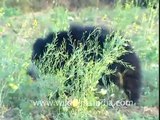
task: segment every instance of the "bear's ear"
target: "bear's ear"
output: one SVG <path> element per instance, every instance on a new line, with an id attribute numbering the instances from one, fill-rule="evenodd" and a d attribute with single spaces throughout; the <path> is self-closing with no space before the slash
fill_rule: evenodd
<path id="1" fill-rule="evenodd" d="M 55 39 L 56 35 L 54 32 L 50 32 L 52 33 L 49 33 L 45 39 L 45 42 L 48 43 L 53 43 L 51 42 Z"/>

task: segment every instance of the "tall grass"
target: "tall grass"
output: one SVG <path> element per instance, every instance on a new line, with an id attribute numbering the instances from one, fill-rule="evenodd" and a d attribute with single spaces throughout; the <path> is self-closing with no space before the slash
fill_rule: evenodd
<path id="1" fill-rule="evenodd" d="M 139 105 L 148 106 L 158 106 L 158 26 L 159 17 L 158 14 L 158 8 L 154 10 L 152 6 L 146 9 L 142 9 L 129 4 L 124 8 L 117 5 L 114 9 L 102 8 L 104 9 L 86 8 L 82 10 L 71 12 L 61 7 L 54 8 L 46 12 L 32 16 L 28 14 L 23 15 L 15 10 L 4 8 L 0 8 L 0 47 L 0 84 L 0 119 L 13 109 L 13 110 L 18 109 L 18 113 L 14 114 L 22 119 L 27 119 L 27 120 L 47 118 L 52 117 L 59 120 L 70 119 L 80 120 L 92 118 L 99 119 L 120 119 L 124 118 L 125 119 L 129 118 L 134 119 L 150 119 L 154 117 L 145 116 L 139 112 L 137 116 L 128 116 L 129 109 L 125 115 L 122 111 L 116 109 L 116 113 L 111 112 L 106 105 L 98 107 L 99 103 L 101 98 L 111 99 L 115 101 L 124 98 L 124 96 L 116 86 L 112 85 L 105 91 L 105 95 L 101 94 L 102 90 L 99 91 L 96 85 L 98 80 L 104 72 L 107 74 L 114 72 L 107 69 L 106 66 L 114 61 L 117 57 L 125 52 L 119 46 L 124 42 L 116 43 L 117 47 L 113 47 L 114 40 L 110 43 L 106 43 L 103 59 L 95 62 L 94 61 L 84 62 L 84 53 L 82 49 L 83 48 L 75 49 L 73 54 L 68 60 L 68 56 L 62 56 L 67 58 L 66 63 L 63 69 L 57 69 L 55 60 L 49 59 L 47 58 L 58 58 L 62 57 L 61 51 L 55 51 L 54 44 L 47 46 L 49 47 L 46 57 L 49 61 L 44 64 L 39 64 L 41 71 L 38 72 L 45 73 L 46 69 L 50 72 L 47 74 L 39 74 L 39 78 L 37 81 L 33 81 L 30 77 L 26 75 L 26 70 L 30 61 L 31 45 L 27 43 L 34 43 L 33 38 L 35 39 L 39 36 L 44 36 L 46 32 L 46 24 L 49 24 L 53 31 L 57 31 L 67 29 L 68 23 L 70 21 L 79 21 L 85 24 L 88 23 L 95 24 L 103 23 L 104 27 L 108 23 L 124 33 L 125 37 L 128 37 L 132 39 L 131 43 L 140 57 L 143 68 L 143 84 L 141 104 Z M 72 85 L 64 86 L 68 79 L 72 81 Z M 68 91 L 72 93 L 69 97 L 65 93 Z M 57 91 L 60 97 L 55 100 Z M 90 106 L 86 103 L 96 103 L 92 106 Z M 18 33 L 13 33 L 12 29 L 17 31 Z M 34 21 L 38 24 L 29 24 Z M 118 34 L 115 38 L 120 39 Z M 22 44 L 23 40 L 28 41 Z M 49 51 L 54 51 L 51 55 Z M 45 70 L 41 69 L 44 65 Z M 77 75 L 75 78 L 75 71 Z M 11 111 L 12 114 L 15 111 Z"/>

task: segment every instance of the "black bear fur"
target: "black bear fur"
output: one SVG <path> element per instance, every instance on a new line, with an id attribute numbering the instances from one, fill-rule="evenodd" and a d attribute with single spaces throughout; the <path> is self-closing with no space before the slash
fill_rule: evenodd
<path id="1" fill-rule="evenodd" d="M 86 57 L 92 57 L 92 59 L 97 60 L 101 59 L 103 57 L 103 53 L 104 43 L 107 35 L 110 35 L 110 32 L 105 28 L 101 27 L 87 26 L 75 25 L 71 25 L 69 29 L 69 31 L 61 31 L 57 33 L 57 37 L 55 33 L 51 33 L 45 38 L 38 38 L 35 42 L 33 46 L 32 61 L 33 62 L 41 59 L 46 51 L 47 49 L 47 44 L 51 44 L 56 37 L 56 47 L 59 49 L 64 41 L 66 46 L 66 51 L 65 51 L 69 56 L 73 54 L 74 50 L 73 49 L 73 45 L 76 49 L 80 44 L 84 45 L 84 50 L 87 50 L 87 45 L 88 47 L 87 41 L 86 43 L 88 37 L 90 36 L 90 40 L 94 41 L 92 42 L 98 42 L 99 49 L 98 47 L 99 54 L 97 55 L 93 54 L 95 53 L 88 54 L 90 55 Z M 117 59 L 127 63 L 134 67 L 134 71 L 133 69 L 128 69 L 123 65 L 117 62 L 113 62 L 110 66 L 109 64 L 109 69 L 114 70 L 116 69 L 116 73 L 113 75 L 105 75 L 105 79 L 108 85 L 109 83 L 110 85 L 110 81 L 117 85 L 118 86 L 124 89 L 124 91 L 130 100 L 131 100 L 135 103 L 137 103 L 139 99 L 140 95 L 141 83 L 141 68 L 139 59 L 130 44 L 127 44 L 129 45 L 123 47 L 127 50 L 129 50 L 133 52 L 129 52 L 124 55 L 122 55 L 118 58 Z M 31 69 L 28 73 L 28 74 L 34 78 L 35 78 L 34 73 Z M 104 85 L 104 81 L 101 77 L 99 80 L 99 85 Z M 98 28 L 99 30 L 96 31 L 94 35 L 91 35 L 90 34 L 93 32 Z M 123 84 L 119 83 L 122 81 L 120 80 L 121 76 L 123 80 Z M 95 37 L 97 37 L 98 35 L 98 41 L 96 41 Z M 62 64 L 61 63 L 61 66 L 57 66 L 62 68 Z M 71 38 L 71 40 L 68 39 Z M 63 64 L 65 64 L 64 61 Z"/>

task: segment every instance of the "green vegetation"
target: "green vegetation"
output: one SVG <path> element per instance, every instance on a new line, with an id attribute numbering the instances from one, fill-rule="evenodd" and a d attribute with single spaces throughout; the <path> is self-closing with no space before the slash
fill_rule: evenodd
<path id="1" fill-rule="evenodd" d="M 150 5 L 146 10 L 128 3 L 124 8 L 117 4 L 114 8 L 105 7 L 101 8 L 90 7 L 86 7 L 82 9 L 71 11 L 61 6 L 57 6 L 53 8 L 50 8 L 36 12 L 27 12 L 24 14 L 22 9 L 10 6 L 8 9 L 3 3 L 0 8 L 0 57 L 1 55 L 0 64 L 0 119 L 5 120 L 9 120 L 11 119 L 16 120 L 20 119 L 25 120 L 47 120 L 51 118 L 58 120 L 96 120 L 94 119 L 103 120 L 136 120 L 134 119 L 143 120 L 158 120 L 158 111 L 157 107 L 159 106 L 158 93 L 159 86 L 158 85 L 158 72 L 159 68 L 158 61 L 158 25 L 159 23 L 158 8 L 154 9 Z M 140 106 L 118 107 L 106 105 L 102 105 L 98 107 L 95 107 L 100 104 L 99 98 L 105 98 L 114 101 L 120 100 L 126 98 L 125 94 L 114 85 L 111 85 L 106 91 L 104 88 L 95 94 L 94 93 L 96 84 L 101 72 L 105 69 L 103 65 L 112 62 L 119 55 L 123 54 L 124 51 L 120 49 L 113 49 L 112 46 L 113 42 L 106 46 L 106 56 L 104 60 L 96 63 L 90 62 L 86 64 L 83 63 L 81 49 L 75 51 L 75 53 L 64 69 L 57 70 L 53 71 L 53 69 L 48 67 L 50 62 L 46 63 L 47 68 L 53 74 L 41 75 L 37 81 L 33 81 L 25 72 L 30 64 L 32 45 L 36 39 L 36 38 L 45 36 L 50 31 L 56 32 L 60 30 L 64 30 L 68 28 L 70 22 L 77 22 L 85 24 L 102 25 L 109 27 L 110 29 L 119 31 L 128 41 L 128 38 L 141 59 L 143 78 L 143 85 Z M 75 84 L 76 88 L 66 87 L 62 84 L 66 79 L 66 74 L 70 73 L 70 78 L 73 79 L 73 75 L 76 67 L 79 75 Z M 66 89 L 73 92 L 70 98 L 63 94 Z M 55 93 L 58 89 L 60 92 L 60 99 L 53 99 Z M 82 91 L 79 91 L 79 85 L 78 81 L 84 83 L 81 87 Z M 87 103 L 92 103 L 96 106 L 89 106 Z M 55 51 L 54 56 L 61 54 Z M 117 48 L 120 48 L 121 43 L 117 44 Z M 107 74 L 113 72 L 108 70 Z M 51 50 L 53 50 L 53 46 L 50 46 Z M 115 37 L 120 37 L 119 34 Z M 71 65 L 70 69 L 67 68 Z"/>

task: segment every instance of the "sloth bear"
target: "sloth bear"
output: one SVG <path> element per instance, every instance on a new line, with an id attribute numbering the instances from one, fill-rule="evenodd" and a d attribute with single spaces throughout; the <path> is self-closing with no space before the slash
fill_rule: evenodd
<path id="1" fill-rule="evenodd" d="M 68 31 L 61 31 L 56 34 L 54 33 L 50 33 L 47 37 L 43 38 L 38 38 L 35 42 L 33 46 L 32 58 L 32 62 L 38 61 L 39 63 L 47 50 L 47 45 L 50 44 L 55 43 L 56 50 L 60 50 L 61 49 L 63 43 L 65 49 L 64 50 L 64 54 L 66 54 L 70 57 L 74 53 L 74 49 L 80 47 L 82 44 L 84 53 L 87 52 L 88 47 L 90 44 L 90 40 L 92 43 L 91 47 L 96 45 L 98 53 L 98 54 L 94 51 L 92 51 L 85 56 L 84 59 L 86 62 L 92 59 L 94 61 L 102 60 L 103 56 L 104 43 L 107 42 L 106 39 L 110 41 L 112 41 L 113 36 L 114 38 L 114 33 L 109 32 L 109 30 L 103 27 L 87 26 L 75 25 L 71 25 Z M 134 101 L 132 102 L 137 103 L 139 99 L 140 95 L 141 83 L 141 68 L 139 59 L 130 44 L 127 41 L 127 45 L 123 45 L 124 49 L 132 52 L 127 52 L 116 59 L 131 65 L 134 69 L 127 68 L 124 64 L 115 61 L 108 66 L 109 69 L 114 70 L 115 70 L 115 74 L 106 75 L 102 75 L 102 76 L 98 81 L 98 85 L 102 85 L 103 87 L 107 82 L 107 86 L 108 85 L 112 82 L 121 88 L 123 88 L 124 91 L 128 97 L 128 99 Z M 61 61 L 57 64 L 57 68 L 62 68 L 65 63 L 66 60 L 59 60 Z M 33 70 L 28 70 L 28 73 L 31 77 L 36 78 L 36 76 Z M 109 36 L 108 38 L 106 37 Z"/>

